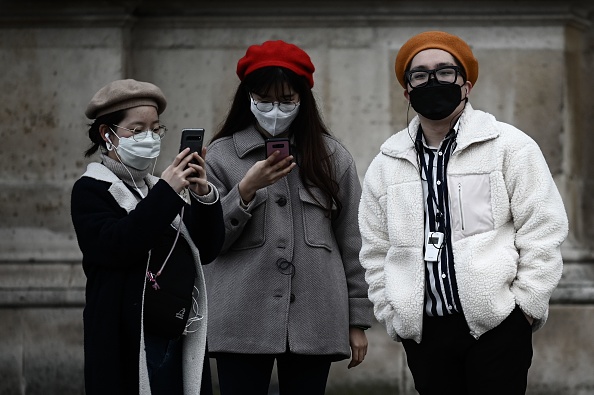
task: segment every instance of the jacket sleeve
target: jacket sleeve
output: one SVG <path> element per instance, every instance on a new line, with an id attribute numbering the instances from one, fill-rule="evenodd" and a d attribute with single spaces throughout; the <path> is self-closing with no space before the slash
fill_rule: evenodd
<path id="1" fill-rule="evenodd" d="M 562 200 L 541 151 L 535 142 L 531 140 L 509 155 L 504 164 L 504 177 L 510 200 L 511 210 L 516 231 L 516 247 L 519 253 L 519 260 L 516 278 L 512 284 L 511 289 L 516 298 L 516 302 L 524 312 L 535 319 L 534 330 L 540 328 L 546 321 L 550 296 L 560 280 L 562 272 L 562 258 L 560 248 L 568 233 L 568 221 Z"/>
<path id="2" fill-rule="evenodd" d="M 214 185 L 210 184 L 215 196 L 214 202 L 205 202 L 198 199 L 190 192 L 191 202 L 191 211 L 190 216 L 185 218 L 184 222 L 187 226 L 193 240 L 199 250 L 202 264 L 207 264 L 213 261 L 217 256 L 221 250 L 225 237 L 225 232 L 221 202 L 217 188 Z"/>
<path id="3" fill-rule="evenodd" d="M 333 222 L 333 230 L 340 250 L 347 282 L 349 297 L 349 325 L 367 328 L 371 327 L 373 320 L 373 309 L 367 293 L 368 287 L 366 283 L 364 270 L 359 260 L 359 254 L 361 243 L 361 237 L 357 222 L 358 205 L 361 194 L 361 188 L 354 162 L 351 157 L 351 162 L 347 170 L 339 181 L 339 194 L 342 205 L 341 213 Z"/>
<path id="4" fill-rule="evenodd" d="M 84 255 L 91 257 L 96 264 L 108 265 L 127 263 L 133 264 L 138 261 L 138 256 L 143 256 L 152 248 L 163 229 L 167 228 L 176 216 L 180 212 L 184 202 L 166 182 L 161 180 L 152 188 L 146 197 L 129 213 L 119 206 L 115 199 L 109 192 L 110 183 L 93 179 L 88 177 L 83 177 L 77 181 L 73 187 L 71 198 L 71 215 L 80 248 Z"/>
<path id="5" fill-rule="evenodd" d="M 365 270 L 365 279 L 369 286 L 368 295 L 374 307 L 374 314 L 377 320 L 385 326 L 389 335 L 394 339 L 398 338 L 392 323 L 396 313 L 387 300 L 385 289 L 386 285 L 385 280 L 384 266 L 391 246 L 388 235 L 386 212 L 386 190 L 382 186 L 381 174 L 377 157 L 370 165 L 364 179 L 362 194 L 359 207 L 358 221 L 361 233 L 362 245 L 359 256 L 361 264 Z"/>
<path id="6" fill-rule="evenodd" d="M 237 167 L 230 167 L 229 163 L 224 160 L 228 155 L 224 150 L 223 145 L 219 140 L 209 146 L 209 159 L 206 164 L 209 180 L 218 190 L 222 207 L 224 223 L 225 237 L 223 245 L 221 249 L 221 254 L 226 253 L 242 235 L 246 226 L 252 220 L 252 215 L 251 211 L 255 209 L 265 202 L 267 194 L 267 189 L 263 188 L 257 191 L 255 197 L 249 204 L 248 209 L 241 207 L 240 202 L 241 200 L 238 187 L 240 181 L 248 170 L 254 164 L 246 160 L 242 165 L 246 166 L 243 170 Z"/>

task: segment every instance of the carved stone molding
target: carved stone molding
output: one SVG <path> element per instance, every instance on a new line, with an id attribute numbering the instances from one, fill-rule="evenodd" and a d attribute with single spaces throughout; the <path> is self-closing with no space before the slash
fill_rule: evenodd
<path id="1" fill-rule="evenodd" d="M 478 0 L 440 1 L 363 1 L 355 0 L 317 1 L 311 0 L 276 2 L 227 0 L 211 1 L 171 0 L 166 2 L 155 0 L 117 1 L 98 2 L 86 0 L 76 1 L 56 1 L 32 0 L 15 2 L 6 0 L 0 3 L 0 20 L 3 27 L 44 26 L 122 26 L 140 23 L 154 23 L 157 19 L 161 27 L 168 25 L 180 27 L 244 27 L 248 26 L 285 27 L 294 27 L 318 25 L 327 26 L 367 26 L 398 25 L 403 26 L 420 23 L 438 23 L 442 25 L 519 24 L 528 25 L 535 24 L 570 25 L 588 28 L 594 7 L 589 1 L 482 1 Z"/>

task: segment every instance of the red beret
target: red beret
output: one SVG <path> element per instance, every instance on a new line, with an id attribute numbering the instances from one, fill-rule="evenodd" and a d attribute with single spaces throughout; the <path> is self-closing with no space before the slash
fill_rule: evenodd
<path id="1" fill-rule="evenodd" d="M 245 55 L 238 62 L 236 71 L 239 78 L 243 80 L 245 76 L 258 69 L 269 66 L 278 66 L 286 68 L 307 79 L 310 88 L 314 86 L 313 75 L 315 68 L 307 53 L 295 45 L 287 43 L 281 40 L 275 41 L 267 41 L 260 45 L 253 45 L 248 48 Z"/>
<path id="2" fill-rule="evenodd" d="M 441 49 L 451 54 L 461 65 L 465 71 L 467 80 L 469 80 L 474 86 L 478 78 L 478 63 L 467 43 L 457 36 L 445 32 L 437 31 L 428 31 L 412 37 L 401 47 L 397 55 L 395 65 L 395 70 L 397 78 L 400 83 L 406 90 L 405 71 L 415 55 L 424 50 L 429 49 Z"/>

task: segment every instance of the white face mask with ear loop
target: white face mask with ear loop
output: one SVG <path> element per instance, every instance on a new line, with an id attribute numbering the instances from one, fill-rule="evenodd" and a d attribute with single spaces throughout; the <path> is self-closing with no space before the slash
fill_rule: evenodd
<path id="1" fill-rule="evenodd" d="M 136 135 L 137 140 L 131 137 L 119 137 L 110 127 L 110 129 L 119 140 L 119 144 L 116 148 L 109 138 L 108 133 L 106 133 L 106 138 L 110 145 L 106 145 L 109 152 L 115 148 L 116 154 L 123 164 L 138 170 L 146 170 L 160 154 L 161 141 L 159 137 L 149 136 L 149 133 L 155 133 L 151 131 L 142 132 Z"/>
<path id="2" fill-rule="evenodd" d="M 115 149 L 116 158 L 124 165 L 124 167 L 130 176 L 135 188 L 143 200 L 145 196 L 135 183 L 134 178 L 128 169 L 128 166 L 138 170 L 146 170 L 150 165 L 152 160 L 159 156 L 160 150 L 160 139 L 154 139 L 153 136 L 148 137 L 148 133 L 153 133 L 146 130 L 144 138 L 140 132 L 141 139 L 137 141 L 130 137 L 128 138 L 121 138 L 110 128 L 111 132 L 119 138 L 120 143 L 117 147 L 112 143 L 109 137 L 109 133 L 105 133 L 106 143 L 106 148 L 109 152 Z M 144 157 L 138 155 L 146 154 L 146 149 L 150 144 L 144 144 L 144 147 L 140 143 L 152 141 L 153 150 L 152 157 Z M 137 153 L 133 151 L 135 147 L 143 149 L 144 152 Z M 124 149 L 125 144 L 128 146 L 128 150 Z M 156 165 L 156 160 L 154 163 L 153 172 Z M 118 148 L 122 147 L 121 152 Z"/>
<path id="3" fill-rule="evenodd" d="M 271 135 L 275 136 L 286 131 L 298 114 L 299 110 L 299 103 L 291 112 L 285 113 L 280 110 L 278 103 L 275 103 L 272 110 L 268 112 L 263 112 L 258 109 L 253 99 L 250 98 L 251 102 L 250 109 L 258 122 L 259 125 Z"/>

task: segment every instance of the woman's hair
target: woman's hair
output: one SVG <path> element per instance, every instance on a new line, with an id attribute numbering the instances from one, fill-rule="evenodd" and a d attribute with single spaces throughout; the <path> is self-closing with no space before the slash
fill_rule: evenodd
<path id="1" fill-rule="evenodd" d="M 126 114 L 126 110 L 121 110 L 115 112 L 106 114 L 99 117 L 95 119 L 93 123 L 89 124 L 88 135 L 91 141 L 91 145 L 85 152 L 85 157 L 89 157 L 98 151 L 99 147 L 106 149 L 106 143 L 102 138 L 100 133 L 99 128 L 102 124 L 111 125 L 118 124 L 125 118 Z"/>
<path id="2" fill-rule="evenodd" d="M 342 207 L 338 194 L 339 186 L 336 180 L 335 167 L 330 153 L 324 139 L 324 135 L 331 135 L 322 120 L 314 97 L 306 79 L 290 70 L 282 67 L 271 66 L 258 69 L 247 75 L 239 85 L 234 97 L 228 114 L 220 129 L 213 137 L 211 142 L 224 137 L 230 136 L 237 132 L 245 129 L 256 122 L 250 108 L 249 92 L 253 92 L 261 96 L 271 93 L 275 93 L 277 97 L 283 97 L 288 93 L 282 91 L 287 85 L 291 87 L 299 94 L 300 100 L 299 112 L 289 129 L 293 136 L 297 152 L 292 152 L 298 165 L 301 180 L 308 190 L 312 187 L 317 187 L 329 198 L 324 202 L 317 202 L 326 208 L 328 214 L 332 214 L 332 205 L 336 206 L 338 215 Z"/>

